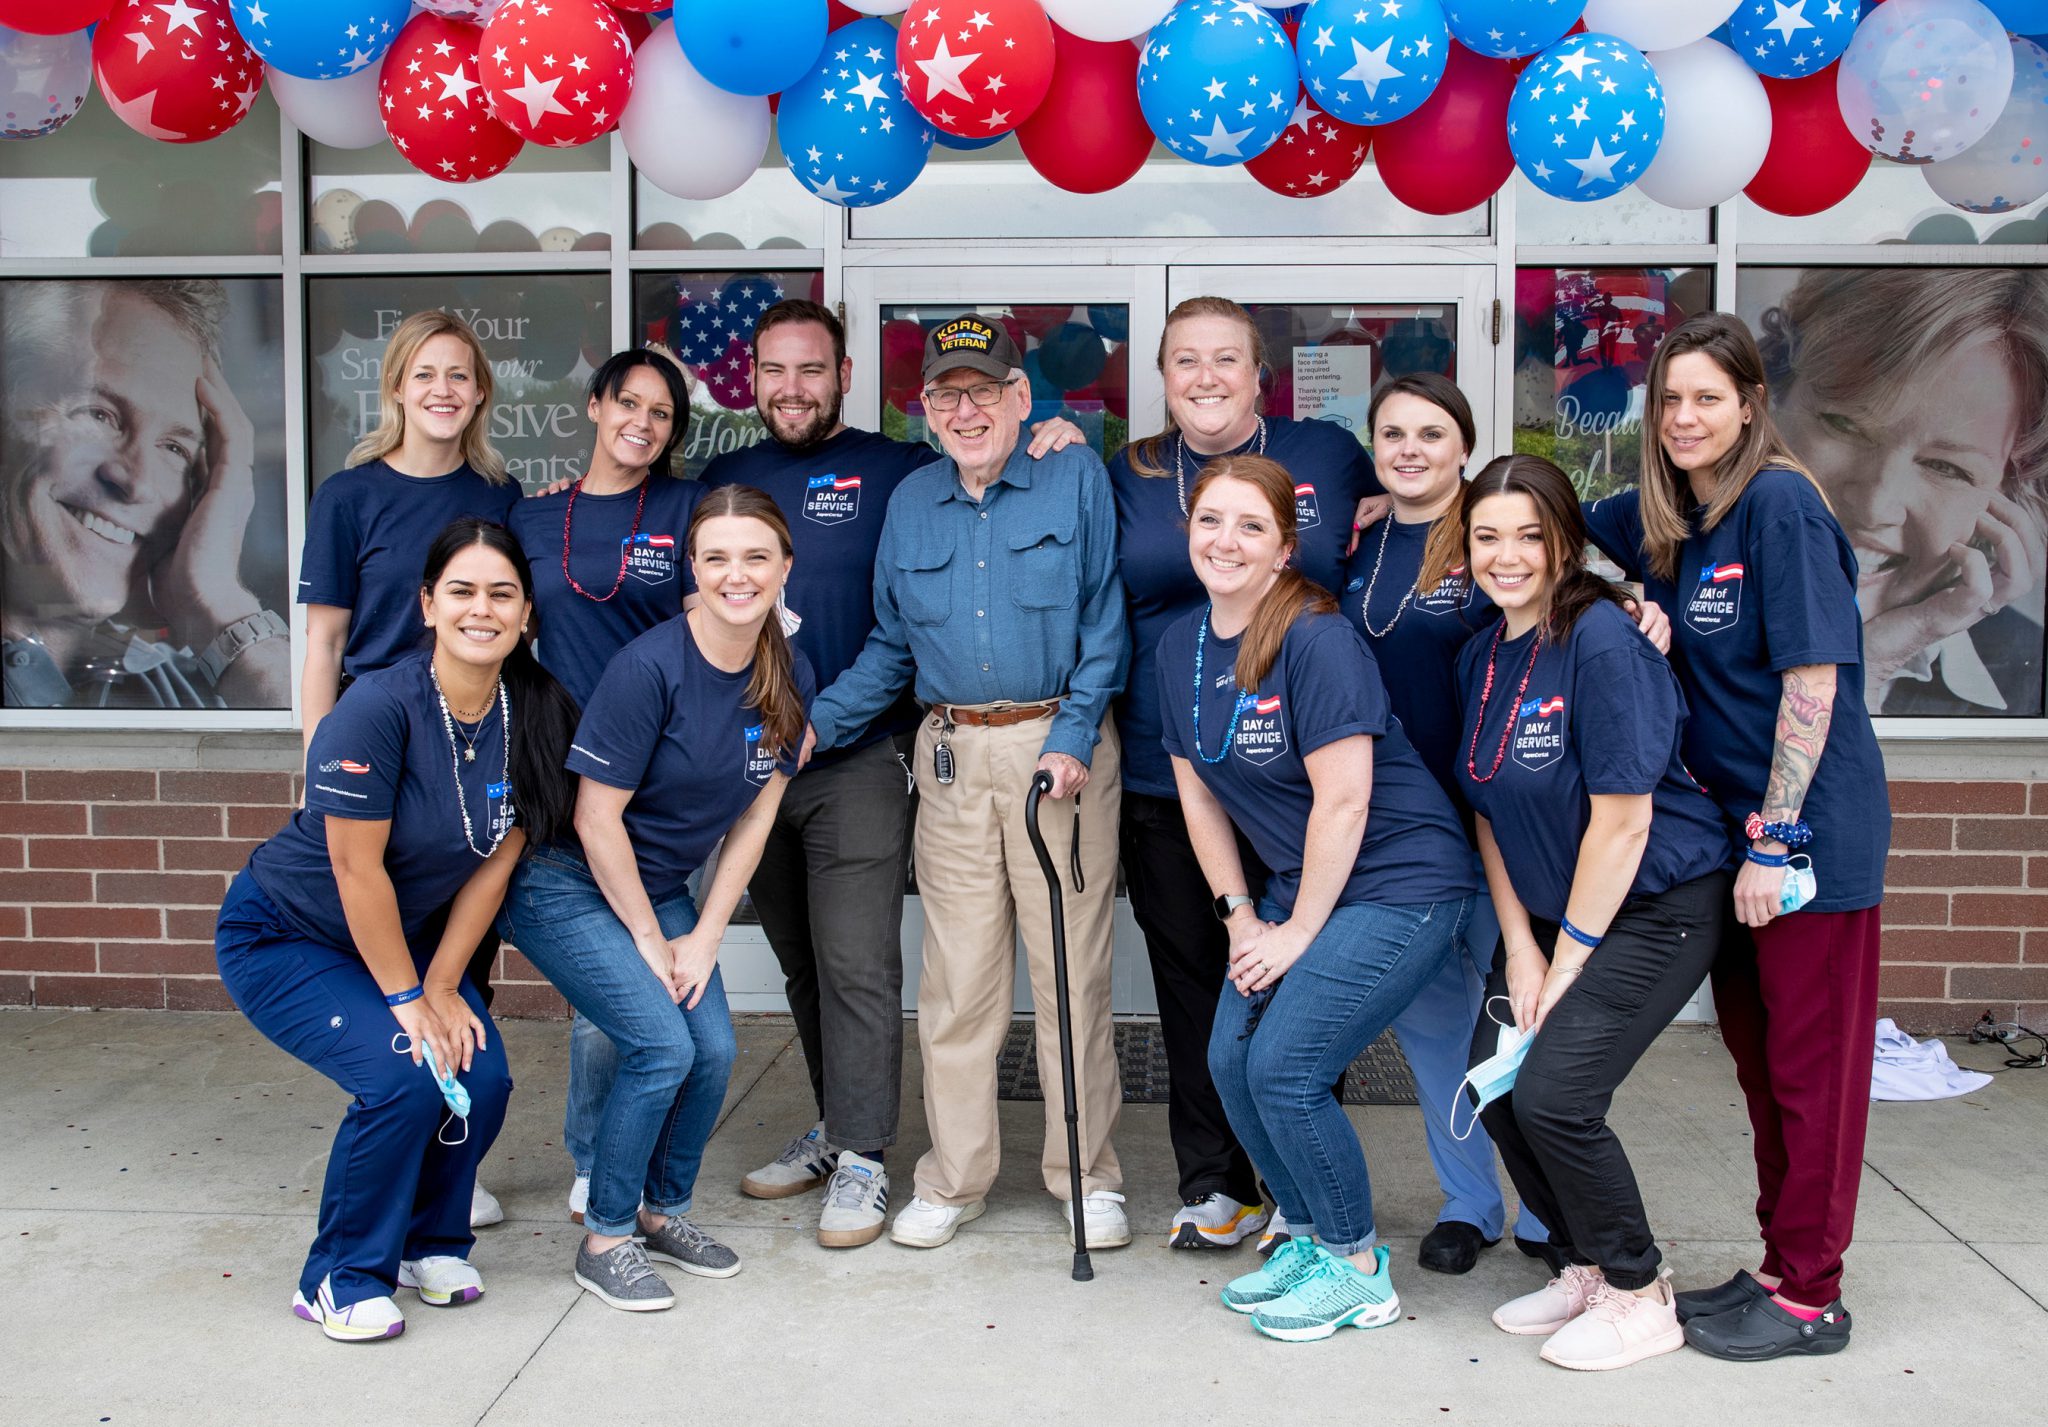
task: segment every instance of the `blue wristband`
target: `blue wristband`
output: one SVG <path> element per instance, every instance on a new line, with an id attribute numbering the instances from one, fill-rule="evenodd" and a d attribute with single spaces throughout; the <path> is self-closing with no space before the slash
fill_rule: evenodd
<path id="1" fill-rule="evenodd" d="M 1759 865 L 1772 868 L 1780 868 L 1788 866 L 1792 853 L 1776 854 L 1763 852 L 1753 847 L 1746 847 L 1743 852 L 1747 861 Z"/>
<path id="2" fill-rule="evenodd" d="M 423 985 L 417 984 L 411 988 L 402 992 L 384 996 L 385 1003 L 388 1007 L 395 1008 L 419 999 L 424 995 Z"/>
<path id="3" fill-rule="evenodd" d="M 1572 924 L 1567 917 L 1560 921 L 1560 929 L 1562 933 L 1589 950 L 1597 948 L 1601 939 L 1588 933 Z"/>

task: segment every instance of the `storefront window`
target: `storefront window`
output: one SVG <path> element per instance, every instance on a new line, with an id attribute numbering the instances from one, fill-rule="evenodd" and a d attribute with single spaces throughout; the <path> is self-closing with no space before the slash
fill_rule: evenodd
<path id="1" fill-rule="evenodd" d="M 1457 326 L 1455 306 L 1444 304 L 1371 304 L 1345 305 L 1257 302 L 1245 304 L 1264 339 L 1270 369 L 1262 391 L 1263 413 L 1270 417 L 1328 420 L 1355 432 L 1361 442 L 1369 444 L 1369 410 L 1373 388 L 1388 378 L 1422 371 L 1457 377 Z"/>
<path id="2" fill-rule="evenodd" d="M 308 143 L 308 165 L 311 197 L 306 242 L 310 252 L 356 254 L 604 251 L 609 249 L 609 146 L 602 142 L 563 150 L 530 143 L 504 172 L 473 184 L 451 185 L 418 172 L 387 144 L 364 150 L 339 150 Z"/>
<path id="3" fill-rule="evenodd" d="M 779 150 L 772 143 L 762 165 L 737 191 L 715 200 L 693 201 L 676 198 L 635 174 L 637 247 L 644 250 L 707 252 L 787 248 L 814 250 L 824 247 L 827 222 L 837 218 L 839 211 L 815 198 L 788 171 Z"/>
<path id="4" fill-rule="evenodd" d="M 2048 244 L 2048 200 L 2006 215 L 1966 214 L 1938 197 L 1928 186 L 1921 168 L 1878 160 L 1848 199 L 1817 215 L 1793 219 L 1769 212 L 1745 198 L 1739 199 L 1739 243 L 1743 246 L 1774 244 Z"/>
<path id="5" fill-rule="evenodd" d="M 1610 244 L 1705 244 L 1713 240 L 1711 210 L 1676 210 L 1657 204 L 1633 186 L 1600 203 L 1578 203 L 1548 195 L 1517 171 L 1512 180 L 1516 194 L 1516 240 L 1523 247 Z"/>
<path id="6" fill-rule="evenodd" d="M 0 282 L 0 612 L 0 662 L 7 708 L 289 709 L 290 643 L 262 611 L 289 617 L 281 285 L 275 279 L 23 280 Z M 256 614 L 266 637 L 259 643 L 215 643 L 225 628 Z"/>

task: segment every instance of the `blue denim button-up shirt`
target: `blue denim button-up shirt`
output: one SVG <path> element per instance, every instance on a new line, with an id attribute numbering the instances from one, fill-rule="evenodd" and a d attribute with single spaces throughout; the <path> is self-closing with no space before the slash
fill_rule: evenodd
<path id="1" fill-rule="evenodd" d="M 915 696 L 929 704 L 1027 703 L 1065 697 L 1042 748 L 1090 763 L 1100 724 L 1126 675 L 1130 651 L 1122 585 L 1116 573 L 1115 516 L 1106 470 L 1091 449 L 1075 445 L 1033 461 L 1022 440 L 978 503 L 966 493 L 952 459 L 943 459 L 908 476 L 890 501 L 872 578 L 876 624 L 854 664 L 816 700 L 811 715 L 821 750 L 850 741 L 891 703 L 915 672 Z"/>

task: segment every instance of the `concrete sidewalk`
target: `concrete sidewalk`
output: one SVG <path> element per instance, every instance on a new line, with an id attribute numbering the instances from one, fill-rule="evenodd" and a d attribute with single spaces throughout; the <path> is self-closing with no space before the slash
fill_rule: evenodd
<path id="1" fill-rule="evenodd" d="M 1404 1321 L 1311 1346 L 1267 1342 L 1216 1303 L 1215 1293 L 1252 1255 L 1169 1253 L 1159 1235 L 1177 1204 L 1163 1106 L 1126 1106 L 1118 1137 L 1139 1244 L 1096 1255 L 1097 1280 L 1075 1285 L 1056 1207 L 1037 1184 L 1038 1104 L 1005 1104 L 1006 1163 L 989 1213 L 944 1250 L 822 1250 L 814 1242 L 816 1200 L 746 1201 L 737 1180 L 813 1119 L 801 1058 L 786 1019 L 746 1018 L 725 1119 L 710 1145 L 694 1217 L 741 1253 L 746 1271 L 723 1283 L 672 1273 L 680 1303 L 668 1314 L 623 1315 L 578 1291 L 569 1274 L 578 1230 L 565 1220 L 569 1165 L 558 1145 L 567 1027 L 513 1022 L 504 1027 L 519 1091 L 485 1175 L 510 1217 L 480 1234 L 474 1256 L 490 1292 L 474 1307 L 434 1311 L 402 1293 L 409 1329 L 396 1343 L 332 1344 L 288 1309 L 341 1096 L 234 1016 L 143 1012 L 9 1012 L 0 1014 L 0 1296 L 13 1326 L 0 1383 L 0 1421 L 14 1426 L 322 1423 L 322 1427 L 737 1422 L 796 1427 L 834 1419 L 957 1423 L 1430 1422 L 1541 1424 L 1924 1423 L 2023 1414 L 2039 1396 L 2048 1322 L 2048 1073 L 2018 1070 L 1958 1102 L 1875 1106 L 1847 1296 L 1858 1326 L 1847 1354 L 1740 1368 L 1684 1351 L 1615 1375 L 1567 1375 L 1486 1321 L 1492 1306 L 1541 1283 L 1541 1268 L 1502 1245 L 1464 1279 L 1422 1273 L 1412 1259 L 1437 1203 L 1413 1108 L 1352 1107 L 1372 1161 L 1381 1231 L 1394 1245 Z M 1748 1135 L 1728 1059 L 1710 1031 L 1668 1032 L 1624 1089 L 1615 1116 L 1682 1287 L 1709 1283 L 1756 1261 Z M 900 1204 L 924 1135 L 912 1036 L 902 1147 L 890 1157 Z M 1959 1044 L 1964 1064 L 1996 1063 Z"/>

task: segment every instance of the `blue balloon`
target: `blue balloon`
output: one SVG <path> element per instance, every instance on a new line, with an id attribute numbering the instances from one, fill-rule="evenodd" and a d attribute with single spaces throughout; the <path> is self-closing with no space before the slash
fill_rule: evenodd
<path id="1" fill-rule="evenodd" d="M 1356 124 L 1385 124 L 1412 114 L 1434 92 L 1444 72 L 1450 46 L 1449 32 L 1439 0 L 1402 0 L 1393 6 L 1350 0 L 1312 0 L 1303 19 L 1296 43 L 1302 79 L 1319 105 L 1335 117 Z"/>
<path id="2" fill-rule="evenodd" d="M 820 59 L 829 27 L 827 0 L 681 0 L 672 30 L 693 67 L 712 85 L 732 93 L 757 97 L 781 92 L 804 77 Z"/>
<path id="3" fill-rule="evenodd" d="M 1119 343 L 1128 341 L 1130 328 L 1129 308 L 1122 304 L 1090 304 L 1087 309 L 1090 324 L 1095 332 L 1108 342 Z"/>
<path id="4" fill-rule="evenodd" d="M 742 325 L 734 314 L 726 313 L 716 290 L 698 286 L 690 279 L 684 279 L 688 285 L 678 289 L 676 308 L 669 321 L 668 342 L 686 365 L 702 368 L 720 360 L 727 351 L 731 338 L 738 333 L 751 331 L 751 317 Z"/>
<path id="5" fill-rule="evenodd" d="M 1852 40 L 1861 13 L 1855 0 L 1743 0 L 1729 20 L 1727 44 L 1759 73 L 1776 78 L 1792 78 L 1814 73 L 1837 60 Z"/>
<path id="6" fill-rule="evenodd" d="M 349 76 L 377 62 L 393 43 L 412 10 L 410 0 L 272 0 L 271 8 L 239 0 L 228 7 L 238 32 L 265 63 L 294 76 L 317 81 Z"/>
<path id="7" fill-rule="evenodd" d="M 1446 0 L 1444 8 L 1451 35 L 1461 44 L 1479 54 L 1495 58 L 1512 58 L 1539 53 L 1559 40 L 1576 24 L 1584 9 L 1584 0 Z"/>
<path id="8" fill-rule="evenodd" d="M 762 273 L 742 273 L 734 276 L 718 291 L 716 302 L 729 327 L 737 323 L 741 332 L 750 336 L 758 319 L 786 296 L 785 288 L 770 275 Z"/>
<path id="9" fill-rule="evenodd" d="M 1300 84 L 1296 57 L 1284 31 L 1266 10 L 1248 0 L 1181 0 L 1147 35 L 1138 70 L 1138 98 L 1147 125 L 1175 154 L 1194 163 L 1215 167 L 1238 165 L 1271 147 L 1291 121 Z"/>
<path id="10" fill-rule="evenodd" d="M 999 143 L 1010 135 L 1008 131 L 982 137 L 971 137 L 954 135 L 935 130 L 935 138 L 938 145 L 955 151 L 970 152 L 987 148 Z"/>
<path id="11" fill-rule="evenodd" d="M 896 30 L 880 18 L 865 18 L 834 31 L 816 67 L 782 94 L 778 110 L 779 141 L 791 173 L 815 195 L 845 207 L 871 206 L 900 194 L 923 170 L 934 141 L 934 131 L 905 99 L 895 65 Z"/>
<path id="12" fill-rule="evenodd" d="M 1581 203 L 1611 197 L 1636 180 L 1656 155 L 1664 134 L 1665 110 L 1661 80 L 1642 53 L 1615 36 L 1591 33 L 1570 36 L 1540 56 L 1520 77 L 1509 107 L 1509 142 L 1519 167 L 1543 192 Z"/>
<path id="13" fill-rule="evenodd" d="M 1983 0 L 1986 5 L 2007 29 L 2017 32 L 2032 32 L 2048 27 L 2048 0 Z"/>
<path id="14" fill-rule="evenodd" d="M 1042 339 L 1036 352 L 1043 375 L 1063 392 L 1075 391 L 1086 387 L 1095 381 L 1105 366 L 1108 354 L 1102 333 L 1089 326 L 1070 322 L 1062 325 Z"/>

